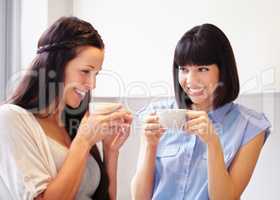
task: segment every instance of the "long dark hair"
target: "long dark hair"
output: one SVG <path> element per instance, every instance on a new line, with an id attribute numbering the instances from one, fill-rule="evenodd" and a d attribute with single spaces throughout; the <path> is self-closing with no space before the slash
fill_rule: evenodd
<path id="1" fill-rule="evenodd" d="M 30 66 L 29 73 L 25 74 L 20 82 L 20 83 L 6 102 L 12 103 L 22 107 L 30 111 L 36 115 L 42 115 L 41 111 L 48 109 L 51 104 L 57 109 L 62 94 L 61 85 L 64 81 L 64 74 L 65 68 L 69 61 L 75 58 L 78 53 L 78 47 L 87 46 L 92 46 L 100 49 L 104 49 L 104 44 L 100 36 L 90 23 L 87 22 L 75 17 L 63 17 L 59 19 L 45 31 L 39 40 L 37 55 Z M 65 105 L 62 115 L 62 119 L 65 127 L 72 140 L 74 138 L 82 118 L 88 109 L 88 107 L 90 100 L 90 94 L 88 93 L 78 108 L 74 109 Z M 92 196 L 92 200 L 109 199 L 109 195 L 108 191 L 109 181 L 105 168 L 105 164 L 101 159 L 100 154 L 96 145 L 94 145 L 90 152 L 97 162 L 101 171 L 101 181 L 96 191 Z M 50 113 L 45 113 L 44 117 L 48 116 Z"/>
<path id="2" fill-rule="evenodd" d="M 177 44 L 174 55 L 173 66 L 173 72 L 174 90 L 177 103 L 180 108 L 190 108 L 192 104 L 192 101 L 184 91 L 180 85 L 178 79 L 179 66 L 192 65 L 206 65 L 217 64 L 220 72 L 219 84 L 214 93 L 213 107 L 216 108 L 221 106 L 236 99 L 239 93 L 239 81 L 236 63 L 233 51 L 229 41 L 225 34 L 216 26 L 211 24 L 204 24 L 199 26 L 195 26 L 184 34 Z"/>

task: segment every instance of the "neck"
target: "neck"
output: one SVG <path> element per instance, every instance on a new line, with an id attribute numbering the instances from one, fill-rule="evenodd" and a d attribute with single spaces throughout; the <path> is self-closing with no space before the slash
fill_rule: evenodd
<path id="1" fill-rule="evenodd" d="M 40 110 L 38 117 L 40 118 L 44 118 L 45 115 L 48 121 L 58 125 L 60 127 L 64 127 L 64 124 L 62 120 L 61 121 L 62 114 L 64 107 L 62 104 L 60 104 L 56 107 L 54 103 L 51 103 L 47 108 Z"/>
<path id="2" fill-rule="evenodd" d="M 193 103 L 191 107 L 193 110 L 202 111 L 208 112 L 212 110 L 213 110 L 213 105 L 211 104 L 205 104 L 207 103 L 201 104 L 197 104 Z"/>

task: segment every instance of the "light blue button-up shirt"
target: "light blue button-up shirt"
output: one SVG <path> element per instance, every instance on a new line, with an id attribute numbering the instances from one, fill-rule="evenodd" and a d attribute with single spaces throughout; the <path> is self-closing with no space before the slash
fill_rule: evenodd
<path id="1" fill-rule="evenodd" d="M 206 146 L 197 136 L 188 134 L 181 131 L 177 131 L 167 130 L 160 140 L 157 151 L 156 160 L 156 167 L 154 177 L 153 200 L 208 200 L 207 155 L 207 150 Z M 229 103 L 208 113 L 209 117 L 213 123 L 223 148 L 225 164 L 229 167 L 236 154 L 241 147 L 246 144 L 262 131 L 265 131 L 265 138 L 267 138 L 270 132 L 270 124 L 264 114 L 258 113 L 238 104 L 233 103 Z M 160 109 L 169 108 L 177 108 L 175 100 L 169 100 L 151 104 L 148 109 L 142 110 L 140 117 L 151 112 L 155 112 Z"/>

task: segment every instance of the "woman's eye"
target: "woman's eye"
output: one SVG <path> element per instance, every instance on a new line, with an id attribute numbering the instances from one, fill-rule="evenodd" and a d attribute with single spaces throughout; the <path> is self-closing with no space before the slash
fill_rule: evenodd
<path id="1" fill-rule="evenodd" d="M 210 70 L 206 67 L 201 67 L 197 69 L 199 70 L 197 71 L 204 72 L 208 71 Z"/>
<path id="2" fill-rule="evenodd" d="M 184 67 L 179 67 L 179 70 L 183 72 L 188 72 L 188 69 Z"/>
<path id="3" fill-rule="evenodd" d="M 91 72 L 88 70 L 81 70 L 81 72 L 85 74 L 89 74 Z"/>

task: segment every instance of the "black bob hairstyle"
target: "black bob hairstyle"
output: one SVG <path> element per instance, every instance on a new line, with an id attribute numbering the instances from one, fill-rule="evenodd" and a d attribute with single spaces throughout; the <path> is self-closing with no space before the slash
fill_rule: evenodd
<path id="1" fill-rule="evenodd" d="M 216 26 L 211 24 L 204 24 L 199 26 L 195 26 L 184 34 L 177 44 L 174 55 L 173 66 L 173 82 L 176 101 L 179 108 L 191 108 L 192 102 L 180 85 L 178 79 L 179 66 L 192 65 L 206 65 L 217 64 L 219 71 L 219 84 L 214 93 L 213 103 L 213 107 L 217 108 L 236 99 L 239 93 L 239 81 L 236 63 L 233 51 L 229 41 L 225 34 Z"/>

